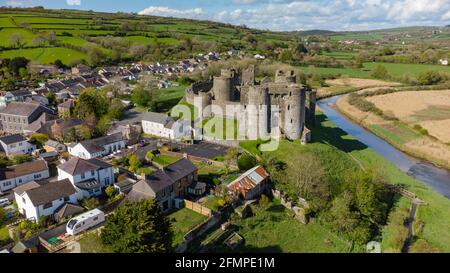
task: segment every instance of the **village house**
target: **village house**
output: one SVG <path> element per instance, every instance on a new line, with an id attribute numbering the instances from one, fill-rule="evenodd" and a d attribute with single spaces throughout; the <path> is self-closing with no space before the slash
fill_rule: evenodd
<path id="1" fill-rule="evenodd" d="M 3 92 L 5 93 L 0 96 L 0 106 L 5 106 L 9 103 L 14 102 L 23 102 L 28 98 L 32 96 L 32 94 L 30 91 L 26 90 L 18 90 L 16 91 L 11 91 Z"/>
<path id="2" fill-rule="evenodd" d="M 23 215 L 26 218 L 33 221 L 38 222 L 41 217 L 46 216 L 53 216 L 57 210 L 67 203 L 72 203 L 76 204 L 80 198 L 78 193 L 72 184 L 68 179 L 63 179 L 65 180 L 40 184 L 34 181 L 18 187 L 14 189 L 14 195 L 19 213 Z"/>
<path id="3" fill-rule="evenodd" d="M 65 152 L 67 148 L 66 147 L 65 145 L 57 141 L 53 140 L 49 140 L 47 141 L 46 141 L 43 148 L 47 151 L 45 152 L 59 152 L 57 153 Z"/>
<path id="4" fill-rule="evenodd" d="M 137 201 L 143 199 L 155 198 L 163 211 L 167 211 L 175 207 L 175 199 L 182 198 L 187 195 L 189 186 L 197 181 L 197 167 L 187 159 L 182 159 L 165 167 L 149 175 L 143 175 L 141 180 L 134 184 L 126 199 L 132 201 Z"/>
<path id="5" fill-rule="evenodd" d="M 142 128 L 144 133 L 147 134 L 160 137 L 172 139 L 191 139 L 192 134 L 192 130 L 191 123 L 186 120 L 181 120 L 175 121 L 170 117 L 164 114 L 156 113 L 152 112 L 148 112 L 142 115 Z"/>
<path id="6" fill-rule="evenodd" d="M 49 169 L 47 163 L 43 160 L 35 160 L 37 161 L 28 162 L 0 169 L 0 191 L 4 192 L 12 189 L 18 186 L 28 183 L 32 181 L 36 181 L 46 179 L 50 177 Z"/>
<path id="7" fill-rule="evenodd" d="M 47 133 L 51 138 L 62 141 L 64 140 L 64 136 L 71 130 L 77 126 L 82 125 L 83 121 L 79 119 L 73 118 L 69 118 L 65 119 L 60 119 L 52 121 L 49 125 L 50 128 Z"/>
<path id="8" fill-rule="evenodd" d="M 48 114 L 52 115 L 55 113 L 50 109 L 43 106 L 38 103 L 12 102 L 2 109 L 0 109 L 0 119 L 3 131 L 9 133 L 23 133 L 25 128 L 44 114 Z"/>
<path id="9" fill-rule="evenodd" d="M 71 155 L 85 159 L 89 159 L 93 158 L 106 156 L 110 154 L 118 151 L 122 149 L 126 148 L 126 141 L 122 134 L 123 133 L 114 133 L 116 134 L 109 135 L 95 139 L 87 140 L 68 146 L 68 151 Z"/>
<path id="10" fill-rule="evenodd" d="M 97 196 L 101 194 L 101 189 L 114 184 L 115 180 L 113 166 L 103 161 L 96 159 L 92 159 L 86 160 L 78 157 L 74 157 L 57 167 L 58 171 L 58 180 L 68 179 L 76 188 L 80 195 L 86 197 Z"/>
<path id="11" fill-rule="evenodd" d="M 45 113 L 43 113 L 39 118 L 34 121 L 24 128 L 23 133 L 27 135 L 30 135 L 34 133 L 43 133 L 47 134 L 48 128 L 51 121 L 56 119 L 56 116 L 51 114 Z"/>
<path id="12" fill-rule="evenodd" d="M 75 101 L 72 99 L 68 99 L 62 103 L 58 104 L 57 109 L 58 109 L 58 113 L 60 117 L 70 117 L 70 115 L 75 106 Z"/>
<path id="13" fill-rule="evenodd" d="M 269 184 L 269 175 L 267 171 L 261 166 L 257 166 L 249 170 L 244 173 L 232 182 L 227 185 L 228 191 L 232 194 L 240 197 L 246 200 L 254 199 L 258 197 L 268 189 Z"/>
<path id="14" fill-rule="evenodd" d="M 12 134 L 14 135 L 3 136 L 5 137 L 0 137 L 0 152 L 3 152 L 8 156 L 20 154 L 32 154 L 36 149 L 36 145 L 33 144 L 28 141 L 23 135 L 19 134 Z"/>
<path id="15" fill-rule="evenodd" d="M 87 66 L 82 64 L 78 64 L 78 65 L 72 68 L 71 73 L 74 75 L 80 75 L 87 74 L 92 72 L 91 68 Z"/>

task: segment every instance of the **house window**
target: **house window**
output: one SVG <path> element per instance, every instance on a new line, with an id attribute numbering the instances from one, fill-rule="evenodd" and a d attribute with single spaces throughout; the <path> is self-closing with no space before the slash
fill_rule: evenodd
<path id="1" fill-rule="evenodd" d="M 34 177 L 36 179 L 41 178 L 42 175 L 40 174 L 35 174 Z"/>
<path id="2" fill-rule="evenodd" d="M 44 204 L 43 208 L 45 209 L 53 207 L 52 206 L 52 202 L 50 202 L 45 204 Z"/>
<path id="3" fill-rule="evenodd" d="M 17 145 L 22 146 L 22 142 L 21 142 Z"/>
<path id="4" fill-rule="evenodd" d="M 20 179 L 19 178 L 18 183 L 22 183 L 22 179 Z"/>
<path id="5" fill-rule="evenodd" d="M 290 110 L 290 105 L 288 105 L 288 110 Z"/>
<path id="6" fill-rule="evenodd" d="M 24 197 L 22 197 L 23 204 L 24 203 L 26 203 L 26 201 Z"/>
<path id="7" fill-rule="evenodd" d="M 64 197 L 64 201 L 67 202 L 71 199 L 68 197 Z"/>
<path id="8" fill-rule="evenodd" d="M 81 175 L 81 179 L 85 179 L 85 174 L 83 172 Z"/>
<path id="9" fill-rule="evenodd" d="M 95 171 L 93 169 L 91 172 L 91 176 L 94 176 L 95 175 Z"/>

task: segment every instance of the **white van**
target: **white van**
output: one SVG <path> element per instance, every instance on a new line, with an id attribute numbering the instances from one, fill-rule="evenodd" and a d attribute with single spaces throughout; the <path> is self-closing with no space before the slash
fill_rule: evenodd
<path id="1" fill-rule="evenodd" d="M 94 209 L 71 219 L 67 224 L 66 227 L 66 233 L 70 235 L 75 235 L 84 231 L 105 221 L 105 213 L 98 209 Z"/>

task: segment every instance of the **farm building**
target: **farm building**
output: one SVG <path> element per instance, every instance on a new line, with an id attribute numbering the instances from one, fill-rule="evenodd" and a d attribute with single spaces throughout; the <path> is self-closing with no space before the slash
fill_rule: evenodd
<path id="1" fill-rule="evenodd" d="M 261 166 L 257 166 L 249 170 L 244 173 L 228 185 L 227 187 L 230 193 L 234 195 L 242 198 L 247 200 L 254 199 L 261 195 L 268 188 L 269 176 L 268 172 Z"/>

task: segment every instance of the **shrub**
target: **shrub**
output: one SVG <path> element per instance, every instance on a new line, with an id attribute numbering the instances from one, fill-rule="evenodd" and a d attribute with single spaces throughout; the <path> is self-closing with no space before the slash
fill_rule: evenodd
<path id="1" fill-rule="evenodd" d="M 252 167 L 256 166 L 257 163 L 255 157 L 247 153 L 243 153 L 239 158 L 237 164 L 238 162 L 238 166 L 239 170 L 244 171 L 245 171 L 252 168 Z"/>
<path id="2" fill-rule="evenodd" d="M 428 71 L 421 72 L 418 76 L 417 80 L 420 85 L 432 85 L 440 83 L 444 81 L 444 79 L 441 74 L 437 71 L 432 70 L 428 70 Z"/>
<path id="3" fill-rule="evenodd" d="M 108 186 L 105 190 L 106 195 L 111 199 L 116 195 L 116 189 L 112 186 Z"/>
<path id="4" fill-rule="evenodd" d="M 262 194 L 259 200 L 259 205 L 265 207 L 263 206 L 267 206 L 268 205 L 270 201 L 268 197 L 267 196 L 263 194 L 263 196 Z"/>
<path id="5" fill-rule="evenodd" d="M 381 65 L 377 65 L 373 71 L 371 75 L 373 77 L 377 79 L 385 79 L 389 78 L 389 75 L 385 66 Z"/>
<path id="6" fill-rule="evenodd" d="M 429 135 L 429 132 L 424 128 L 420 125 L 419 124 L 415 124 L 413 127 L 413 129 L 417 130 L 416 131 L 420 132 L 420 134 L 425 135 Z"/>
<path id="7" fill-rule="evenodd" d="M 414 242 L 410 249 L 410 252 L 415 253 L 438 253 L 439 251 L 438 249 L 431 245 L 426 240 L 422 239 L 419 239 L 415 242 Z"/>
<path id="8" fill-rule="evenodd" d="M 100 203 L 98 199 L 94 197 L 90 198 L 86 198 L 81 201 L 81 205 L 87 209 L 90 210 L 95 208 L 99 206 Z"/>

